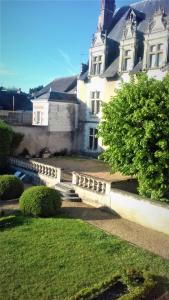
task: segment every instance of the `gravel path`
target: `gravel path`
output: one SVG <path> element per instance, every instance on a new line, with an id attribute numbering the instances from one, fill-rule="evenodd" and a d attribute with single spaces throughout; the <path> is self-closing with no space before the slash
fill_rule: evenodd
<path id="1" fill-rule="evenodd" d="M 75 218 L 78 218 L 84 220 L 93 225 L 113 235 L 115 235 L 131 243 L 148 250 L 169 260 L 169 236 L 159 232 L 149 229 L 137 224 L 121 218 L 117 217 L 110 213 L 102 211 L 101 210 L 80 202 L 79 203 L 64 201 L 62 206 L 62 210 L 69 215 Z"/>

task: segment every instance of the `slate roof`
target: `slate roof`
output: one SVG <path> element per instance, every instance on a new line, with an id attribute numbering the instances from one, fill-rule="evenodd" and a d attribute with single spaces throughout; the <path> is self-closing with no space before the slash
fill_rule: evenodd
<path id="1" fill-rule="evenodd" d="M 44 87 L 44 88 L 35 94 L 36 99 L 37 98 L 43 94 L 48 93 L 50 89 L 51 90 L 54 92 L 59 92 L 76 93 L 77 85 L 77 74 L 76 76 L 66 77 L 61 78 L 57 78 Z"/>
<path id="2" fill-rule="evenodd" d="M 135 74 L 141 71 L 142 69 L 143 62 L 141 61 L 139 61 L 134 67 L 132 71 L 129 73 L 134 74 Z"/>
<path id="3" fill-rule="evenodd" d="M 0 110 L 12 110 L 13 108 L 13 95 L 14 97 L 14 107 L 15 111 L 31 111 L 32 109 L 32 104 L 30 100 L 30 99 L 26 93 L 22 93 L 22 91 L 19 95 L 17 92 L 13 91 L 2 91 L 4 90 L 0 91 Z"/>
<path id="4" fill-rule="evenodd" d="M 50 91 L 41 95 L 37 98 L 32 100 L 33 101 L 38 101 L 36 100 L 44 101 L 42 100 L 46 101 L 46 100 L 50 102 L 60 102 L 73 103 L 77 103 L 77 98 L 75 94 L 65 93 L 67 92 L 60 92 Z"/>
<path id="5" fill-rule="evenodd" d="M 107 67 L 105 71 L 100 77 L 112 78 L 117 75 L 118 71 L 119 51 L 119 45 L 122 38 L 123 30 L 127 21 L 129 13 L 133 10 L 137 17 L 138 23 L 137 30 L 139 34 L 145 34 L 147 30 L 149 25 L 149 21 L 151 20 L 154 13 L 156 11 L 160 8 L 164 9 L 165 14 L 169 16 L 169 0 L 147 0 L 135 3 L 128 6 L 124 6 L 116 10 L 115 14 L 112 21 L 112 24 L 107 37 L 108 39 L 108 46 L 112 41 L 114 44 L 114 46 L 111 45 L 110 49 L 111 53 L 111 60 Z M 138 62 L 134 69 L 133 68 L 132 73 L 140 71 L 141 64 Z M 88 76 L 87 72 L 78 78 L 81 80 L 85 80 Z"/>

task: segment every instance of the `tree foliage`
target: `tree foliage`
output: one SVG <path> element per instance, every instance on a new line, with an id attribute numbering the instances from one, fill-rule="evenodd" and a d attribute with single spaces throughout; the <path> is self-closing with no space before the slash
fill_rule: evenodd
<path id="1" fill-rule="evenodd" d="M 30 88 L 29 90 L 29 94 L 32 94 L 37 92 L 41 90 L 42 88 L 43 90 L 43 85 L 40 85 L 34 88 Z"/>
<path id="2" fill-rule="evenodd" d="M 10 148 L 13 138 L 13 133 L 12 128 L 5 123 L 1 121 L 0 122 L 0 171 L 1 173 L 4 169 L 6 165 L 7 158 L 10 153 Z"/>
<path id="3" fill-rule="evenodd" d="M 161 81 L 153 79 L 149 79 L 146 74 L 138 74 L 136 79 L 132 78 L 129 83 L 122 83 L 122 87 L 117 92 L 116 96 L 107 104 L 103 108 L 103 119 L 99 127 L 99 135 L 103 140 L 103 144 L 107 146 L 105 151 L 102 155 L 104 160 L 110 164 L 113 171 L 119 171 L 126 175 L 134 175 L 138 179 L 139 185 L 139 193 L 144 196 L 150 197 L 153 199 L 161 199 L 165 197 L 169 189 L 169 184 L 168 180 L 169 176 L 169 74 Z"/>
<path id="4" fill-rule="evenodd" d="M 22 140 L 24 135 L 20 133 L 15 133 L 9 125 L 8 125 L 4 122 L 0 120 L 0 173 L 3 173 L 6 167 L 7 161 L 8 156 L 13 154 L 19 145 Z"/>

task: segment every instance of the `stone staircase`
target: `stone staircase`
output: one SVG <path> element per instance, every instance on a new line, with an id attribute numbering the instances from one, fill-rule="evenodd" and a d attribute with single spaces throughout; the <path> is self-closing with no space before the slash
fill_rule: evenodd
<path id="1" fill-rule="evenodd" d="M 56 184 L 54 188 L 60 192 L 61 194 L 62 200 L 66 200 L 74 202 L 81 202 L 81 200 L 78 194 L 76 194 L 75 190 L 70 182 L 61 182 L 57 184 Z"/>

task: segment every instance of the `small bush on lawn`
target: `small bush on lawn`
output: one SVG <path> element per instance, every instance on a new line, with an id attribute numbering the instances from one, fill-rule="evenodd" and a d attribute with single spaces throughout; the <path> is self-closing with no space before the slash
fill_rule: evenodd
<path id="1" fill-rule="evenodd" d="M 61 197 L 59 192 L 51 188 L 43 186 L 36 186 L 28 189 L 23 193 L 19 200 L 20 208 L 22 212 L 26 215 L 39 216 L 44 217 L 53 216 L 57 214 L 58 210 L 61 206 Z"/>
<path id="2" fill-rule="evenodd" d="M 13 175 L 1 175 L 0 178 L 0 200 L 7 200 L 19 198 L 24 190 L 24 186 L 20 179 Z"/>

